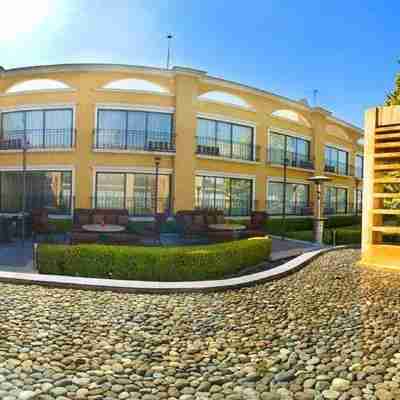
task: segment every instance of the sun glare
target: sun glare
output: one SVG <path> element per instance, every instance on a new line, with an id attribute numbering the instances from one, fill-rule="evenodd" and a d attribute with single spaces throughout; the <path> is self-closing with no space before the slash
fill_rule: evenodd
<path id="1" fill-rule="evenodd" d="M 31 32 L 40 25 L 49 14 L 49 10 L 50 0 L 36 0 L 32 1 L 20 0 L 4 0 L 1 2 L 2 10 L 2 16 L 0 26 L 0 41 L 5 40 L 12 40 L 22 33 L 27 33 Z"/>

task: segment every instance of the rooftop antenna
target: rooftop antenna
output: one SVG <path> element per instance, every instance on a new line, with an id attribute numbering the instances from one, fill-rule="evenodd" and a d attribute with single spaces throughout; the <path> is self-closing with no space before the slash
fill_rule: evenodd
<path id="1" fill-rule="evenodd" d="M 317 107 L 318 105 L 318 96 L 319 92 L 318 89 L 314 89 L 313 92 L 313 101 L 314 107 Z"/>
<path id="2" fill-rule="evenodd" d="M 170 68 L 171 50 L 171 42 L 173 38 L 173 36 L 172 34 L 168 34 L 166 37 L 168 41 L 168 46 L 167 57 L 166 68 L 168 69 Z"/>

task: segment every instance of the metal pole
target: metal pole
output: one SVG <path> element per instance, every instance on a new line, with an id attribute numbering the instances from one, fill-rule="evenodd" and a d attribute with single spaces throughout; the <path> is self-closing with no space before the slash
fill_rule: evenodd
<path id="1" fill-rule="evenodd" d="M 26 132 L 24 133 L 23 142 L 22 163 L 22 217 L 22 225 L 21 229 L 22 241 L 22 247 L 25 247 L 25 222 L 26 200 L 26 167 L 27 149 Z"/>
<path id="2" fill-rule="evenodd" d="M 155 214 L 157 214 L 158 210 L 158 194 L 159 176 L 159 171 L 160 159 L 161 158 L 157 157 L 155 159 L 155 172 L 156 176 L 155 189 L 155 207 L 154 205 L 155 210 Z"/>
<path id="3" fill-rule="evenodd" d="M 285 151 L 284 160 L 283 179 L 283 200 L 282 219 L 282 233 L 281 237 L 282 241 L 285 237 L 286 219 L 286 197 L 287 177 L 287 166 L 288 160 L 286 156 L 286 149 Z"/>
<path id="4" fill-rule="evenodd" d="M 171 40 L 173 37 L 173 35 L 172 34 L 168 34 L 167 37 L 168 42 L 167 59 L 166 68 L 169 69 L 170 67 L 171 50 Z"/>

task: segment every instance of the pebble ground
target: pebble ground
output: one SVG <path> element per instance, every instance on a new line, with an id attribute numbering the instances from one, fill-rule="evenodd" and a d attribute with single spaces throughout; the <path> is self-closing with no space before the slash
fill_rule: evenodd
<path id="1" fill-rule="evenodd" d="M 221 399 L 302 400 L 325 399 L 370 399 L 389 400 L 400 399 L 400 273 L 361 269 L 353 264 L 360 256 L 356 249 L 325 254 L 302 270 L 282 279 L 250 288 L 209 294 L 145 295 L 58 289 L 6 284 L 0 284 L 0 400 L 129 399 L 156 400 L 161 399 Z"/>

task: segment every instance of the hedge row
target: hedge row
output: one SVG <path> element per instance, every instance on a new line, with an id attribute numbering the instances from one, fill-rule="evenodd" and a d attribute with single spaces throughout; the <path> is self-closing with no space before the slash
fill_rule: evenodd
<path id="1" fill-rule="evenodd" d="M 349 228 L 339 228 L 335 230 L 335 243 L 333 235 L 334 234 L 332 229 L 324 229 L 324 243 L 330 245 L 337 244 L 335 245 L 357 244 L 361 244 L 361 228 L 347 229 Z M 294 239 L 313 242 L 314 238 L 313 230 L 307 230 L 305 231 L 299 231 L 289 232 L 284 236 Z"/>
<path id="2" fill-rule="evenodd" d="M 328 218 L 325 224 L 325 228 L 335 228 L 351 226 L 356 225 L 361 223 L 361 216 L 345 215 L 343 216 L 333 216 Z M 287 218 L 285 222 L 285 231 L 288 232 L 306 231 L 313 230 L 313 220 L 312 216 L 307 218 Z M 266 226 L 266 232 L 273 234 L 281 234 L 283 227 L 283 220 L 280 218 L 272 218 L 267 221 Z"/>
<path id="3" fill-rule="evenodd" d="M 154 281 L 182 281 L 219 279 L 238 272 L 242 269 L 258 264 L 269 257 L 271 250 L 271 239 L 262 237 L 219 244 L 202 246 L 180 247 L 141 247 L 90 245 L 67 246 L 39 244 L 37 256 L 38 267 L 39 273 L 102 278 Z"/>

